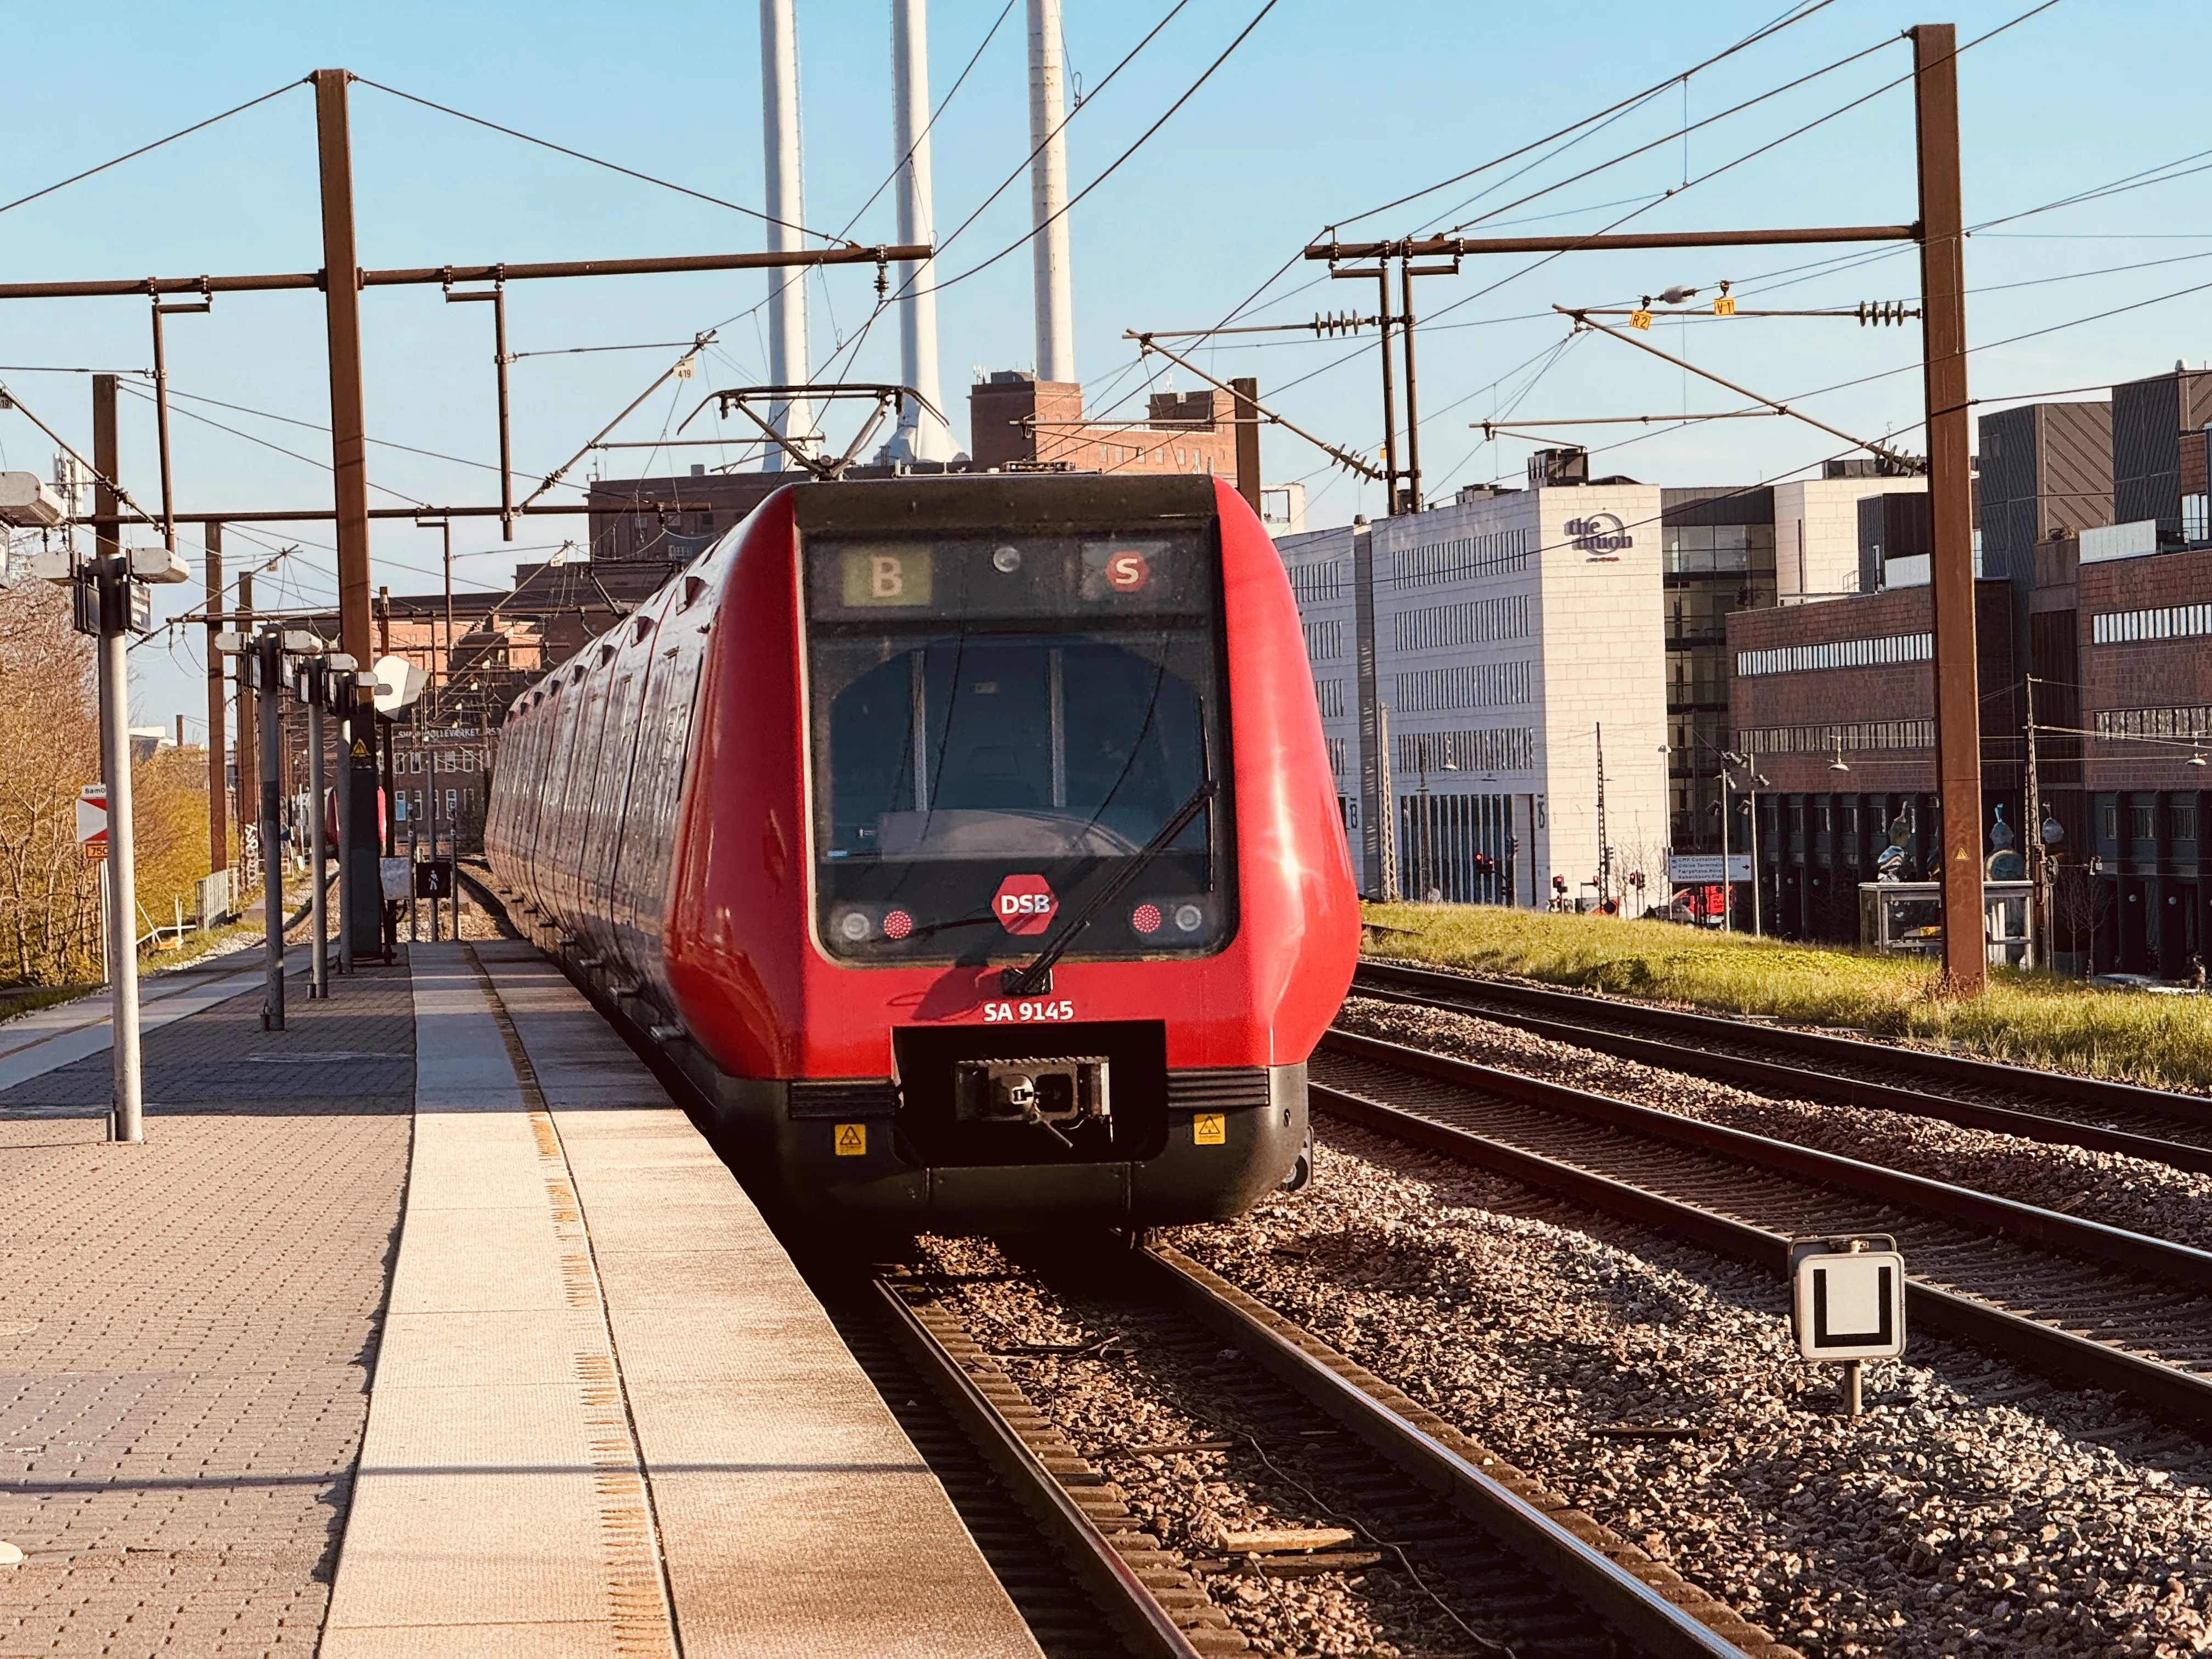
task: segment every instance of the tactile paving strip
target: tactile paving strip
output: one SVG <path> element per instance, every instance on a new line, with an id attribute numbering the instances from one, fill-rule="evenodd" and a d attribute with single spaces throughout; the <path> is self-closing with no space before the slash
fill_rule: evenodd
<path id="1" fill-rule="evenodd" d="M 676 1659 L 678 1650 L 663 1553 L 643 1462 L 614 1352 L 603 1293 L 567 1158 L 531 1061 L 493 982 L 471 948 L 464 951 L 489 1003 L 520 1089 L 538 1151 L 539 1170 L 560 1249 L 564 1296 L 571 1309 L 591 1314 L 599 1340 L 574 1353 L 574 1376 L 582 1389 L 614 1638 L 619 1653 Z"/>

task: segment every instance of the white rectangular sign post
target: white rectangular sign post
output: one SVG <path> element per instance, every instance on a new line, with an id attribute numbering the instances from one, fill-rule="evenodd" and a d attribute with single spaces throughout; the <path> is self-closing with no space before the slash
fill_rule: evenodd
<path id="1" fill-rule="evenodd" d="M 1794 1240 L 1790 1257 L 1793 1329 L 1802 1355 L 1808 1360 L 1844 1363 L 1846 1414 L 1861 1415 L 1861 1364 L 1865 1359 L 1900 1358 L 1905 1347 L 1905 1279 L 1902 1257 L 1888 1235 Z"/>
<path id="2" fill-rule="evenodd" d="M 106 856 L 108 829 L 106 787 L 103 783 L 82 786 L 76 806 L 76 840 L 85 850 L 87 858 L 98 858 Z"/>

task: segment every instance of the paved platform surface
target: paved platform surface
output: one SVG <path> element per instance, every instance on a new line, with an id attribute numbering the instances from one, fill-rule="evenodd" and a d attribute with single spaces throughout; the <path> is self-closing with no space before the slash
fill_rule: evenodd
<path id="1" fill-rule="evenodd" d="M 411 1183 L 386 1332 L 323 1650 L 337 1659 L 442 1654 L 539 1655 L 1035 1656 L 1037 1649 L 944 1495 L 735 1182 L 645 1069 L 554 969 L 526 945 L 413 947 L 418 1085 Z"/>
<path id="2" fill-rule="evenodd" d="M 15 1044 L 0 1069 L 0 1536 L 26 1551 L 24 1565 L 0 1571 L 0 1654 L 224 1656 L 314 1652 L 367 1410 L 368 1387 L 401 1211 L 411 1132 L 414 1025 L 406 970 L 367 969 L 312 1005 L 295 979 L 289 1031 L 262 1032 L 258 972 L 248 963 L 242 994 L 208 1005 L 227 977 L 175 977 L 149 1010 L 178 1016 L 145 1036 L 147 1144 L 118 1147 L 102 1141 L 110 1080 L 105 1030 L 56 1017 L 44 1033 L 59 1046 Z"/>
<path id="3" fill-rule="evenodd" d="M 0 1038 L 0 1535 L 27 1556 L 0 1573 L 0 1655 L 578 1656 L 886 1656 L 892 1659 L 1035 1658 L 1036 1645 L 946 1499 L 738 1184 L 648 1073 L 550 964 L 522 944 L 413 947 L 411 966 L 364 969 L 314 1003 L 295 980 L 289 1031 L 264 1033 L 258 969 L 179 976 L 149 1009 L 146 1145 L 105 1143 L 110 1059 L 90 1004 Z"/>
<path id="4" fill-rule="evenodd" d="M 105 1055 L 110 1046 L 108 1022 L 112 1002 L 106 990 L 25 1014 L 0 1025 L 0 1093 L 25 1080 L 96 1054 Z M 264 971 L 260 953 L 241 951 L 141 980 L 141 1036 L 261 986 Z M 294 952 L 288 967 L 296 965 L 299 953 Z"/>

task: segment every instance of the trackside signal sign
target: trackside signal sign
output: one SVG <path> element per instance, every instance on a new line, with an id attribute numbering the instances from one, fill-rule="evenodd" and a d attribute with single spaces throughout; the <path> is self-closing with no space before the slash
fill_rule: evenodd
<path id="1" fill-rule="evenodd" d="M 76 806 L 76 838 L 88 858 L 101 858 L 107 854 L 108 820 L 106 785 L 100 783 L 82 786 Z"/>
<path id="2" fill-rule="evenodd" d="M 1792 1251 L 1793 1327 L 1802 1356 L 1812 1361 L 1842 1361 L 1899 1358 L 1905 1347 L 1905 1280 L 1902 1258 L 1887 1237 L 1801 1243 Z"/>

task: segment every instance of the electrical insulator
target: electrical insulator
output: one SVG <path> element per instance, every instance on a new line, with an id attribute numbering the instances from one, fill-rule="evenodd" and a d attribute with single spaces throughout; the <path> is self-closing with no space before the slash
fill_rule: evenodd
<path id="1" fill-rule="evenodd" d="M 1861 326 L 1901 325 L 1911 313 L 1905 301 L 1861 302 L 1856 313 Z"/>

